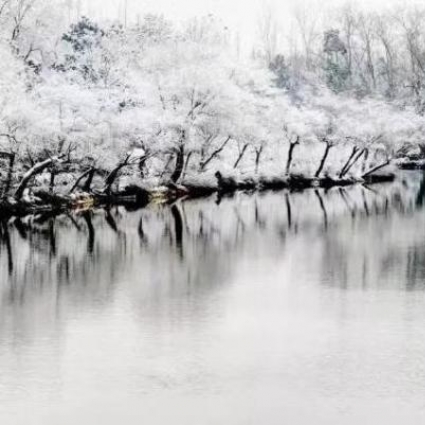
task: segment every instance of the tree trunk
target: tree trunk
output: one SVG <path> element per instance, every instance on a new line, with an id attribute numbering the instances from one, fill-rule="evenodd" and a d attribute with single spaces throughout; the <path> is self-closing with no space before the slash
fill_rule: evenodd
<path id="1" fill-rule="evenodd" d="M 49 189 L 51 194 L 53 194 L 54 190 L 55 182 L 56 173 L 56 169 L 54 165 L 51 167 L 50 182 Z"/>
<path id="2" fill-rule="evenodd" d="M 231 137 L 229 136 L 222 145 L 211 154 L 209 158 L 202 163 L 201 162 L 200 171 L 203 171 L 206 167 L 217 155 L 221 153 L 231 139 Z"/>
<path id="3" fill-rule="evenodd" d="M 183 178 L 185 178 L 190 162 L 191 159 L 193 155 L 193 152 L 190 152 L 187 156 L 185 163 L 183 174 Z"/>
<path id="4" fill-rule="evenodd" d="M 234 165 L 234 169 L 236 169 L 245 154 L 247 149 L 250 146 L 247 144 L 245 144 L 236 161 Z"/>
<path id="5" fill-rule="evenodd" d="M 119 163 L 116 167 L 107 177 L 105 181 L 105 193 L 109 195 L 111 194 L 111 189 L 118 176 L 120 171 L 125 167 L 129 165 L 130 155 L 128 155 L 125 160 Z"/>
<path id="6" fill-rule="evenodd" d="M 371 169 L 362 176 L 363 178 L 367 177 L 385 167 L 389 165 L 391 161 L 392 160 L 388 160 L 376 166 Z"/>
<path id="7" fill-rule="evenodd" d="M 364 161 L 362 167 L 362 173 L 364 173 L 366 168 L 367 163 L 369 156 L 369 151 L 366 147 L 364 154 Z"/>
<path id="8" fill-rule="evenodd" d="M 315 177 L 318 178 L 322 172 L 326 162 L 330 150 L 332 146 L 329 142 L 326 142 L 326 148 L 323 156 L 318 169 L 317 170 L 315 174 Z"/>
<path id="9" fill-rule="evenodd" d="M 183 174 L 185 160 L 184 162 L 184 144 L 185 143 L 181 142 L 177 153 L 176 164 L 175 169 L 173 173 L 170 178 L 172 182 L 176 184 Z"/>
<path id="10" fill-rule="evenodd" d="M 85 183 L 84 182 L 83 188 L 82 188 L 84 192 L 89 193 L 91 192 L 91 186 L 95 175 L 97 171 L 95 168 L 92 168 Z"/>
<path id="11" fill-rule="evenodd" d="M 258 174 L 260 161 L 263 150 L 264 149 L 262 145 L 259 149 L 256 149 L 255 169 L 255 173 Z"/>
<path id="12" fill-rule="evenodd" d="M 362 149 L 352 161 L 347 167 L 344 171 L 343 176 L 345 176 L 359 160 L 365 153 L 366 155 L 367 149 Z"/>
<path id="13" fill-rule="evenodd" d="M 358 151 L 359 148 L 357 147 L 353 147 L 352 153 L 347 161 L 344 165 L 340 172 L 339 177 L 342 178 L 343 178 L 348 171 L 347 169 L 349 169 L 351 161 L 352 161 Z"/>
<path id="14" fill-rule="evenodd" d="M 81 182 L 83 180 L 87 177 L 91 177 L 90 176 L 93 172 L 93 176 L 94 174 L 95 169 L 93 167 L 82 174 L 77 180 L 69 192 L 70 194 L 74 192 L 77 188 Z M 86 183 L 87 185 L 87 182 Z"/>
<path id="15" fill-rule="evenodd" d="M 293 158 L 293 153 L 295 148 L 299 143 L 298 138 L 297 141 L 292 143 L 290 143 L 288 154 L 288 157 L 286 167 L 286 174 L 288 175 L 290 172 L 290 170 Z"/>
<path id="16" fill-rule="evenodd" d="M 23 177 L 14 195 L 16 199 L 20 200 L 30 181 L 33 177 L 41 173 L 52 164 L 58 160 L 58 158 L 54 157 L 38 163 L 33 166 Z"/>

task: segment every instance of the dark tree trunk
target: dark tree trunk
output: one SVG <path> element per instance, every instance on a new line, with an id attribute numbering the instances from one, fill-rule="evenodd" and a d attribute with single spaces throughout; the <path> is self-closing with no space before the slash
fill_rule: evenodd
<path id="1" fill-rule="evenodd" d="M 95 168 L 91 168 L 83 173 L 76 181 L 72 188 L 71 188 L 69 192 L 70 194 L 74 192 L 82 181 L 86 178 L 91 178 L 89 177 L 93 174 L 94 177 Z M 87 182 L 86 183 L 87 185 Z"/>
<path id="2" fill-rule="evenodd" d="M 222 145 L 211 154 L 209 158 L 207 158 L 202 164 L 201 162 L 200 171 L 203 171 L 206 167 L 217 155 L 221 153 L 231 139 L 231 137 L 229 136 Z"/>
<path id="3" fill-rule="evenodd" d="M 145 175 L 145 170 L 146 164 L 148 157 L 148 155 L 145 155 L 145 156 L 141 158 L 138 165 L 140 173 L 141 178 L 144 179 L 146 174 Z"/>
<path id="4" fill-rule="evenodd" d="M 255 173 L 258 174 L 260 161 L 263 150 L 263 146 L 262 146 L 258 149 L 256 149 L 255 167 Z"/>
<path id="5" fill-rule="evenodd" d="M 249 146 L 248 144 L 245 144 L 236 161 L 234 165 L 234 168 L 235 170 L 243 158 Z"/>
<path id="6" fill-rule="evenodd" d="M 360 160 L 362 156 L 366 154 L 367 150 L 368 149 L 362 149 L 355 157 L 351 162 L 346 168 L 343 175 L 344 176 L 349 172 L 356 163 Z"/>
<path id="7" fill-rule="evenodd" d="M 191 159 L 193 155 L 193 152 L 190 152 L 187 156 L 185 163 L 183 174 L 183 178 L 185 177 L 190 163 Z"/>
<path id="8" fill-rule="evenodd" d="M 366 169 L 367 162 L 369 157 L 369 150 L 367 149 L 365 149 L 364 156 L 364 161 L 362 167 L 362 173 L 364 173 Z"/>
<path id="9" fill-rule="evenodd" d="M 94 167 L 90 169 L 89 172 L 87 179 L 82 188 L 83 191 L 87 193 L 89 193 L 91 192 L 91 188 L 95 174 L 96 174 L 97 171 Z"/>
<path id="10" fill-rule="evenodd" d="M 376 166 L 371 169 L 362 176 L 363 178 L 367 177 L 385 167 L 389 165 L 391 161 L 392 160 L 388 160 Z"/>
<path id="11" fill-rule="evenodd" d="M 57 171 L 54 165 L 51 168 L 50 178 L 50 182 L 49 189 L 51 194 L 53 194 L 54 190 L 55 183 L 55 179 Z"/>
<path id="12" fill-rule="evenodd" d="M 184 144 L 182 141 L 178 149 L 175 168 L 170 178 L 172 183 L 176 184 L 182 176 L 184 168 L 184 162 L 185 164 L 184 157 Z"/>
<path id="13" fill-rule="evenodd" d="M 342 178 L 344 177 L 351 167 L 350 166 L 352 160 L 353 160 L 359 149 L 358 147 L 353 147 L 352 153 L 347 161 L 344 165 L 340 172 L 339 177 Z"/>
<path id="14" fill-rule="evenodd" d="M 329 142 L 326 142 L 326 148 L 323 156 L 320 163 L 319 167 L 316 172 L 315 177 L 318 178 L 322 172 L 329 154 L 329 152 L 332 146 Z"/>
<path id="15" fill-rule="evenodd" d="M 293 160 L 293 155 L 295 148 L 299 143 L 298 138 L 297 141 L 290 144 L 288 152 L 288 157 L 286 167 L 286 174 L 288 175 L 290 172 L 291 165 Z"/>
<path id="16" fill-rule="evenodd" d="M 127 156 L 125 160 L 119 163 L 116 167 L 107 177 L 105 181 L 105 193 L 109 195 L 111 194 L 111 192 L 112 186 L 118 177 L 120 171 L 125 167 L 129 165 L 130 156 Z"/>
<path id="17" fill-rule="evenodd" d="M 19 200 L 22 198 L 23 194 L 29 183 L 32 178 L 37 175 L 43 172 L 47 168 L 53 164 L 58 158 L 49 158 L 49 159 L 39 163 L 35 164 L 23 177 L 15 193 L 15 198 Z"/>

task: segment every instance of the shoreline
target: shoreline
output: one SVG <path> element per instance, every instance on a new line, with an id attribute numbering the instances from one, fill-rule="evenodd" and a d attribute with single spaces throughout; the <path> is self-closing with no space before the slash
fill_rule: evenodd
<path id="1" fill-rule="evenodd" d="M 51 214 L 56 215 L 73 211 L 83 211 L 93 209 L 109 208 L 113 206 L 125 206 L 131 209 L 141 209 L 153 203 L 171 203 L 181 199 L 193 199 L 205 197 L 215 194 L 221 197 L 239 192 L 281 191 L 300 192 L 311 189 L 323 189 L 328 190 L 335 187 L 344 187 L 358 185 L 368 185 L 393 182 L 396 178 L 396 173 L 383 173 L 368 176 L 362 179 L 350 178 L 333 178 L 329 177 L 317 178 L 312 178 L 299 175 L 294 175 L 269 179 L 238 181 L 232 178 L 226 178 L 221 175 L 217 178 L 218 182 L 217 186 L 185 184 L 180 185 L 172 184 L 148 190 L 140 186 L 132 185 L 119 192 L 104 193 L 95 191 L 89 192 L 77 192 L 76 194 L 66 195 L 57 194 L 42 190 L 34 191 L 31 200 L 9 198 L 0 202 L 0 220 L 37 214 Z"/>

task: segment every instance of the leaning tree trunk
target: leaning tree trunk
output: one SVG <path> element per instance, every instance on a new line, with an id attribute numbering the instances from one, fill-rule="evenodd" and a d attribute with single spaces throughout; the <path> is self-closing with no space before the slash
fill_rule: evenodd
<path id="1" fill-rule="evenodd" d="M 87 178 L 87 179 L 83 187 L 83 191 L 85 192 L 89 192 L 90 191 L 91 183 L 94 177 L 95 171 L 97 170 L 93 167 L 83 173 L 76 181 L 72 188 L 70 189 L 69 194 L 73 193 L 84 179 Z M 88 186 L 88 190 L 86 190 L 87 188 Z"/>
<path id="2" fill-rule="evenodd" d="M 54 158 L 50 158 L 46 160 L 35 164 L 23 177 L 14 195 L 16 199 L 20 200 L 22 197 L 28 185 L 32 178 L 41 173 L 47 168 L 60 159 L 54 156 Z"/>
<path id="3" fill-rule="evenodd" d="M 243 158 L 249 146 L 248 144 L 245 144 L 242 149 L 235 163 L 233 168 L 236 169 Z"/>
<path id="4" fill-rule="evenodd" d="M 286 167 L 286 174 L 288 175 L 290 172 L 291 165 L 293 160 L 293 155 L 295 148 L 299 143 L 299 138 L 296 138 L 298 139 L 294 142 L 290 143 L 290 144 L 288 152 L 288 157 Z"/>
<path id="5" fill-rule="evenodd" d="M 261 156 L 263 152 L 263 146 L 259 147 L 261 148 L 255 150 L 255 173 L 258 174 L 261 157 Z"/>
<path id="6" fill-rule="evenodd" d="M 229 142 L 231 140 L 231 136 L 228 136 L 221 146 L 214 151 L 212 153 L 207 159 L 200 164 L 200 171 L 204 171 L 204 170 L 209 163 L 217 156 L 220 154 Z"/>
<path id="7" fill-rule="evenodd" d="M 171 176 L 170 178 L 172 183 L 176 184 L 181 177 L 183 173 L 185 161 L 184 160 L 184 143 L 182 142 L 179 147 L 177 152 L 176 165 L 174 171 Z"/>
<path id="8" fill-rule="evenodd" d="M 104 190 L 107 195 L 110 195 L 111 193 L 112 186 L 118 177 L 120 171 L 125 167 L 129 165 L 130 165 L 130 161 L 131 155 L 128 155 L 125 159 L 125 160 L 119 163 L 111 172 L 107 177 L 105 181 L 105 190 Z"/>
<path id="9" fill-rule="evenodd" d="M 367 154 L 367 150 L 368 149 L 364 148 L 357 154 L 351 162 L 352 163 L 348 164 L 343 173 L 342 177 L 344 177 L 360 159 L 362 156 Z"/>
<path id="10" fill-rule="evenodd" d="M 321 173 L 322 173 L 324 167 L 329 154 L 329 152 L 332 146 L 332 144 L 328 142 L 326 142 L 326 148 L 323 156 L 320 163 L 319 167 L 316 172 L 315 175 L 316 178 L 319 178 Z"/>
<path id="11" fill-rule="evenodd" d="M 349 169 L 351 162 L 354 158 L 359 149 L 359 148 L 355 146 L 352 151 L 351 155 L 350 156 L 342 168 L 339 175 L 340 178 L 343 178 L 346 174 L 348 172 L 347 169 Z"/>
<path id="12" fill-rule="evenodd" d="M 187 156 L 184 167 L 183 174 L 183 179 L 184 179 L 187 173 L 191 159 L 193 155 L 193 152 L 190 152 Z"/>
<path id="13" fill-rule="evenodd" d="M 391 160 L 388 160 L 376 166 L 371 169 L 365 173 L 363 174 L 362 178 L 365 178 L 369 176 L 383 168 L 387 166 L 391 163 Z"/>

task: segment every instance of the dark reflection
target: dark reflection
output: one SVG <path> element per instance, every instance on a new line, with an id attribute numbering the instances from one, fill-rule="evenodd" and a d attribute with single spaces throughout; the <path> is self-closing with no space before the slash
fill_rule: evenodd
<path id="1" fill-rule="evenodd" d="M 174 223 L 175 234 L 176 246 L 179 252 L 182 259 L 184 254 L 183 251 L 183 221 L 181 212 L 177 205 L 173 205 L 172 207 L 171 205 L 171 212 L 173 217 Z"/>
<path id="2" fill-rule="evenodd" d="M 92 221 L 92 212 L 90 211 L 86 211 L 82 213 L 82 216 L 85 221 L 87 228 L 88 232 L 87 249 L 88 253 L 90 256 L 93 254 L 95 241 L 95 230 Z"/>
<path id="3" fill-rule="evenodd" d="M 296 193 L 285 192 L 254 194 L 239 193 L 232 197 L 223 197 L 218 205 L 214 198 L 181 202 L 168 206 L 154 206 L 131 213 L 120 207 L 101 211 L 85 211 L 53 217 L 46 215 L 0 222 L 0 298 L 2 315 L 10 314 L 10 308 L 17 314 L 30 303 L 39 304 L 41 299 L 47 300 L 53 316 L 60 314 L 62 303 L 74 300 L 79 309 L 95 304 L 96 308 L 103 308 L 113 301 L 118 287 L 126 282 L 135 290 L 134 307 L 140 314 L 178 314 L 183 305 L 189 304 L 196 314 L 206 314 L 209 298 L 230 281 L 240 261 L 248 258 L 261 264 L 262 259 L 272 259 L 277 265 L 289 251 L 294 259 L 293 268 L 312 268 L 323 284 L 344 289 L 380 287 L 414 290 L 425 288 L 425 251 L 424 176 L 419 173 L 407 173 L 401 180 L 389 185 L 377 185 L 372 188 L 356 187 L 331 189 L 326 193 L 320 189 Z M 169 297 L 178 301 L 170 304 Z"/>
<path id="4" fill-rule="evenodd" d="M 423 175 L 419 190 L 416 198 L 416 203 L 417 207 L 421 207 L 424 205 L 425 197 L 425 173 L 424 171 Z"/>
<path id="5" fill-rule="evenodd" d="M 9 230 L 7 224 L 8 223 L 2 222 L 0 227 L 0 231 L 1 243 L 2 248 L 6 249 L 8 275 L 11 276 L 13 275 L 14 267 L 14 263 L 12 250 Z"/>

